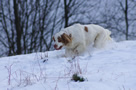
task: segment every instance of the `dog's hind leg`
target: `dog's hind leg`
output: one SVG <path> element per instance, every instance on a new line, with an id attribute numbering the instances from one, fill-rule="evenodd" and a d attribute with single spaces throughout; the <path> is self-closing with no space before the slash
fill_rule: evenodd
<path id="1" fill-rule="evenodd" d="M 94 47 L 97 48 L 103 48 L 105 45 L 106 39 L 106 35 L 104 31 L 103 33 L 99 33 L 96 38 L 94 42 Z"/>

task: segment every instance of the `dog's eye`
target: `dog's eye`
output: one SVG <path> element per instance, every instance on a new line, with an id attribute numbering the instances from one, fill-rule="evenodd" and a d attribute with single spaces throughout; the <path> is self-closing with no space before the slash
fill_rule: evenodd
<path id="1" fill-rule="evenodd" d="M 58 42 L 61 42 L 62 41 L 60 36 L 59 38 L 58 36 Z"/>
<path id="2" fill-rule="evenodd" d="M 55 40 L 55 38 L 53 37 L 54 42 Z"/>
<path id="3" fill-rule="evenodd" d="M 58 41 L 59 42 L 61 42 L 60 38 Z"/>

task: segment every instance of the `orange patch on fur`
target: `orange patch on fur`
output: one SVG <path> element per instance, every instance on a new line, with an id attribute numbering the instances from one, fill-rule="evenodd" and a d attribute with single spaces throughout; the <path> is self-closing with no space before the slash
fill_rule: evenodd
<path id="1" fill-rule="evenodd" d="M 88 31 L 88 27 L 85 26 L 84 29 L 87 33 Z"/>
<path id="2" fill-rule="evenodd" d="M 72 41 L 71 35 L 72 34 L 68 35 L 64 33 L 59 37 L 57 38 L 59 43 L 60 42 L 61 42 L 65 45 L 66 45 Z"/>
<path id="3" fill-rule="evenodd" d="M 72 41 L 70 40 L 72 40 L 70 36 L 64 33 L 61 35 L 61 39 L 62 38 L 64 44 L 66 45 Z"/>

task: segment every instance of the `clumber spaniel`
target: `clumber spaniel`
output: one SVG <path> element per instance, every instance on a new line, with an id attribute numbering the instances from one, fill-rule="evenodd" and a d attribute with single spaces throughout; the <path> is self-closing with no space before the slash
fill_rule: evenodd
<path id="1" fill-rule="evenodd" d="M 86 51 L 86 49 L 90 46 L 88 45 L 92 45 L 96 48 L 103 48 L 105 45 L 107 41 L 111 40 L 110 34 L 112 33 L 109 30 L 105 29 L 102 27 L 97 25 L 91 24 L 87 25 L 75 24 L 71 26 L 63 29 L 59 32 L 54 35 L 53 38 L 55 45 L 54 43 L 54 48 L 57 50 L 62 49 L 60 48 L 65 47 L 65 56 L 69 56 L 71 57 L 79 55 Z"/>

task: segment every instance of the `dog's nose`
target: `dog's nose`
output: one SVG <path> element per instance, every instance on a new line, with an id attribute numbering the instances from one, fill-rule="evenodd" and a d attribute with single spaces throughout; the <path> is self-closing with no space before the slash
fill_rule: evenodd
<path id="1" fill-rule="evenodd" d="M 57 48 L 57 45 L 55 43 L 54 48 Z"/>

